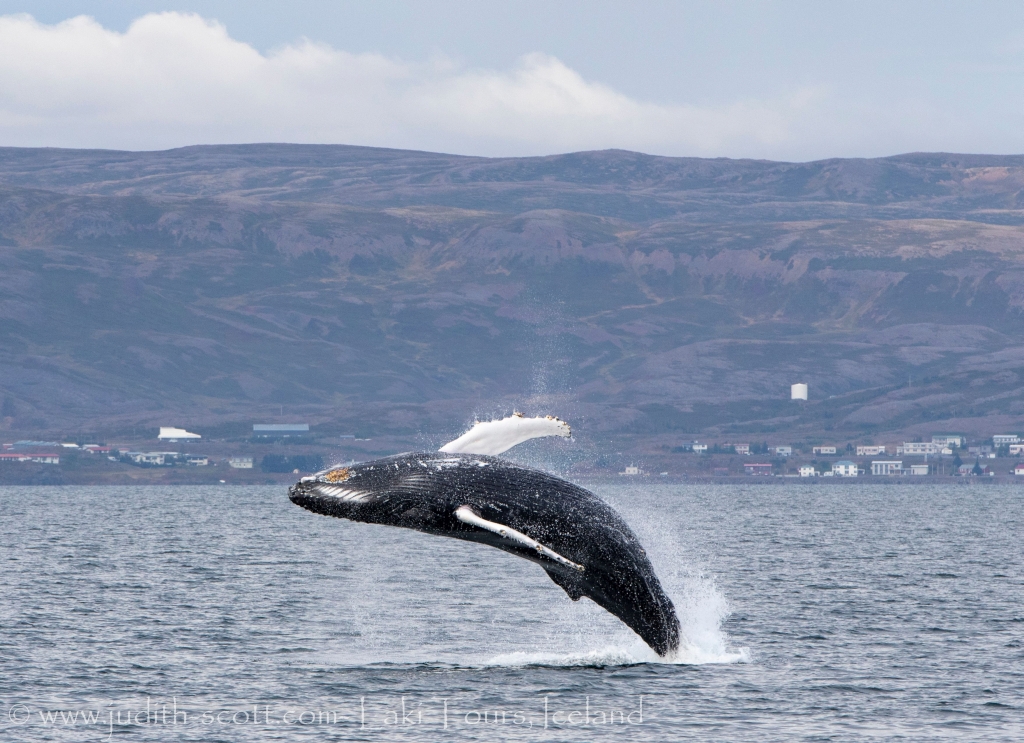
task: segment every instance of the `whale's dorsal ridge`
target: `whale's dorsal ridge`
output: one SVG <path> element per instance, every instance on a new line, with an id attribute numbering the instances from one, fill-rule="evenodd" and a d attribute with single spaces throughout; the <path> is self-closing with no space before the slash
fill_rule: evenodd
<path id="1" fill-rule="evenodd" d="M 567 423 L 553 416 L 527 418 L 517 412 L 504 419 L 475 423 L 471 429 L 458 438 L 441 447 L 440 452 L 496 456 L 519 444 L 531 439 L 550 436 L 571 437 L 571 428 Z"/>

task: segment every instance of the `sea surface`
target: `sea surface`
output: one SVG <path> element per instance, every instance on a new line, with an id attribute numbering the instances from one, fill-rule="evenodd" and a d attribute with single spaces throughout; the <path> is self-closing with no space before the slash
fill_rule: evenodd
<path id="1" fill-rule="evenodd" d="M 663 662 L 622 624 L 586 599 L 574 603 L 533 564 L 484 546 L 313 515 L 292 505 L 282 487 L 13 487 L 0 489 L 0 741 L 333 741 L 602 741 L 1023 740 L 1024 721 L 1024 486 L 730 485 L 590 484 L 635 527 L 679 612 L 686 640 L 679 657 Z"/>

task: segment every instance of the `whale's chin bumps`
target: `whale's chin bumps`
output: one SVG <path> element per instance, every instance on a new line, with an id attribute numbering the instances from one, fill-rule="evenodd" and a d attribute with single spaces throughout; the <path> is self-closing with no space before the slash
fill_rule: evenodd
<path id="1" fill-rule="evenodd" d="M 536 563 L 574 600 L 586 596 L 622 620 L 662 656 L 674 652 L 679 646 L 679 624 L 671 601 L 664 592 L 639 541 L 618 514 L 593 493 L 557 477 L 483 454 L 455 452 L 405 454 L 320 472 L 293 485 L 288 494 L 292 502 L 315 513 L 369 523 L 403 527 L 492 546 Z M 495 448 L 493 431 L 488 430 L 488 445 Z M 522 437 L 522 424 L 512 432 Z M 547 428 L 563 430 L 550 422 Z"/>
<path id="2" fill-rule="evenodd" d="M 306 507 L 306 503 L 327 502 L 340 504 L 347 503 L 361 503 L 370 499 L 373 495 L 365 491 L 327 483 L 313 483 L 303 487 L 296 485 L 290 491 L 290 499 L 297 504 Z M 314 507 L 308 510 L 316 510 Z"/>
<path id="3" fill-rule="evenodd" d="M 353 468 L 347 467 L 330 469 L 302 479 L 289 489 L 289 497 L 292 502 L 306 509 L 319 514 L 345 518 L 350 516 L 358 505 L 370 502 L 381 489 L 381 483 L 367 482 L 366 471 L 353 477 Z"/>

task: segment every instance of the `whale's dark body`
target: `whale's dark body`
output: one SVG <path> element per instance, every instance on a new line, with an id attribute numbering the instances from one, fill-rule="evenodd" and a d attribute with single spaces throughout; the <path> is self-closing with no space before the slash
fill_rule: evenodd
<path id="1" fill-rule="evenodd" d="M 585 595 L 627 624 L 661 656 L 679 648 L 679 626 L 674 607 L 663 590 L 639 541 L 621 517 L 594 494 L 563 479 L 493 457 L 470 454 L 416 453 L 395 456 L 325 472 L 302 480 L 289 491 L 292 502 L 316 513 L 369 523 L 405 527 L 432 534 L 483 543 L 536 562 L 574 601 Z M 542 544 L 547 549 L 526 547 L 522 535 Z M 482 527 L 466 522 L 467 518 L 490 523 Z M 508 531 L 494 531 L 496 525 L 508 526 Z"/>

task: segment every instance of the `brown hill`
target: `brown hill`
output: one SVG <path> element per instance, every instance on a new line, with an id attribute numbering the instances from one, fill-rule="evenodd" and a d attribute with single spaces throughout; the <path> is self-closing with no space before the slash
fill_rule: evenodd
<path id="1" fill-rule="evenodd" d="M 589 431 L 661 442 L 696 435 L 860 438 L 951 429 L 980 433 L 1024 429 L 1024 210 L 1024 157 L 918 154 L 882 159 L 790 163 L 662 158 L 617 151 L 517 159 L 489 159 L 352 147 L 249 145 L 140 153 L 0 148 L 0 387 L 12 432 L 115 435 L 135 427 L 175 423 L 224 434 L 243 432 L 251 422 L 302 418 L 321 431 L 403 436 L 457 431 L 468 419 L 516 406 L 573 416 Z M 808 381 L 812 399 L 806 406 L 787 400 L 790 383 Z"/>

